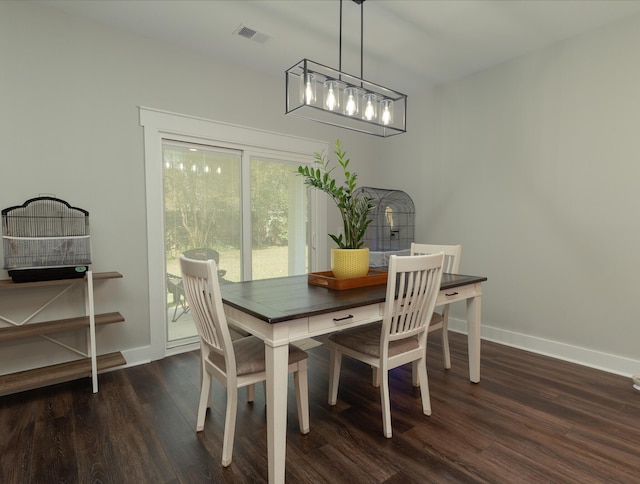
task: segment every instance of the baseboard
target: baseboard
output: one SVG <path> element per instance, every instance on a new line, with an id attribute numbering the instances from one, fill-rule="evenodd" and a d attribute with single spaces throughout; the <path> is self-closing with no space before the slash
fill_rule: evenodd
<path id="1" fill-rule="evenodd" d="M 150 346 L 145 346 L 122 351 L 122 353 L 127 362 L 126 367 L 131 367 L 148 363 L 155 359 L 159 359 L 157 357 L 153 357 L 153 353 Z M 197 342 L 177 346 L 167 349 L 165 353 L 165 357 L 186 352 L 200 349 L 200 344 Z"/>
<path id="2" fill-rule="evenodd" d="M 152 354 L 150 346 L 146 346 L 122 351 L 123 356 L 127 362 L 126 367 L 130 367 L 148 363 L 152 361 L 151 354 Z"/>
<path id="3" fill-rule="evenodd" d="M 482 339 L 517 348 L 527 351 L 567 361 L 607 372 L 629 377 L 640 372 L 640 360 L 627 358 L 605 353 L 520 333 L 504 330 L 483 324 L 481 330 Z M 467 321 L 449 317 L 449 330 L 467 335 Z"/>
<path id="4" fill-rule="evenodd" d="M 556 358 L 600 370 L 628 377 L 640 373 L 640 360 L 627 358 L 562 343 L 546 339 L 493 327 L 483 324 L 481 332 L 482 339 L 543 355 Z M 150 346 L 146 346 L 123 351 L 122 352 L 127 362 L 127 367 L 148 363 L 153 360 Z M 454 332 L 467 334 L 467 322 L 463 320 L 449 317 L 449 329 Z M 167 351 L 166 356 L 196 349 L 200 346 L 196 343 L 189 346 L 180 346 Z"/>

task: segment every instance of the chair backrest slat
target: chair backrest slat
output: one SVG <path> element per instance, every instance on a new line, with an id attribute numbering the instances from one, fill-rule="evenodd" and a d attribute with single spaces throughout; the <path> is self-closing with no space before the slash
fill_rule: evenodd
<path id="1" fill-rule="evenodd" d="M 394 255 L 390 257 L 389 271 L 386 300 L 383 322 L 383 336 L 384 344 L 389 341 L 405 338 L 426 331 L 434 309 L 441 281 L 444 253 L 437 254 L 399 257 Z"/>

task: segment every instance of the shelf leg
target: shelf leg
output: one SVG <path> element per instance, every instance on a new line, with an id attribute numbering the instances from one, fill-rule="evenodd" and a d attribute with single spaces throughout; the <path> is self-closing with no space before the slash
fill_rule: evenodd
<path id="1" fill-rule="evenodd" d="M 92 271 L 87 271 L 87 297 L 89 321 L 89 354 L 91 358 L 91 369 L 93 393 L 98 393 L 98 388 L 96 346 L 95 327 L 95 316 L 93 292 L 93 278 Z"/>

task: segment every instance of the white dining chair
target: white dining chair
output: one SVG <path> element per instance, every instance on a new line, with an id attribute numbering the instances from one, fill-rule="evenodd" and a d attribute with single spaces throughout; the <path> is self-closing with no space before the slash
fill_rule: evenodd
<path id="1" fill-rule="evenodd" d="M 381 379 L 380 391 L 383 420 L 383 434 L 388 438 L 392 437 L 388 375 L 390 370 L 402 365 L 415 362 L 414 367 L 417 371 L 421 392 L 423 413 L 430 416 L 431 410 L 426 363 L 426 348 L 428 328 L 434 309 L 440 286 L 444 254 L 439 254 L 398 257 L 394 255 L 390 256 L 385 304 L 382 321 L 336 332 L 329 336 L 330 358 L 329 389 L 329 405 L 336 405 L 337 399 L 342 355 L 362 361 L 377 369 Z"/>
<path id="2" fill-rule="evenodd" d="M 411 255 L 444 253 L 443 272 L 446 273 L 458 274 L 459 269 L 462 247 L 461 245 L 440 245 L 411 243 Z M 433 314 L 429 328 L 429 332 L 437 331 L 442 328 L 442 348 L 443 364 L 445 369 L 450 369 L 451 365 L 448 332 L 448 326 L 449 304 L 437 308 Z M 414 384 L 417 383 L 415 372 L 414 374 Z"/>
<path id="3" fill-rule="evenodd" d="M 450 273 L 457 274 L 459 269 L 462 247 L 461 245 L 442 245 L 411 243 L 410 255 L 422 255 L 438 253 L 442 252 L 444 254 L 443 273 Z M 434 312 L 428 330 L 430 332 L 442 330 L 442 351 L 443 365 L 445 369 L 451 369 L 451 364 L 448 331 L 449 304 L 437 308 Z M 373 384 L 377 387 L 380 383 L 378 371 L 374 367 L 373 372 Z M 414 368 L 413 375 L 413 386 L 419 386 L 417 371 Z"/>
<path id="4" fill-rule="evenodd" d="M 227 400 L 223 442 L 222 464 L 225 468 L 231 463 L 233 448 L 239 387 L 247 387 L 248 401 L 253 401 L 255 383 L 266 381 L 266 371 L 264 342 L 255 336 L 249 336 L 232 341 L 223 305 L 220 289 L 217 266 L 214 260 L 203 261 L 190 259 L 181 254 L 180 265 L 185 293 L 200 339 L 201 347 L 201 387 L 196 426 L 196 432 L 204 430 L 206 410 L 209 406 L 211 393 L 211 379 L 215 378 L 226 386 L 226 396 Z M 289 345 L 289 373 L 293 372 L 300 432 L 304 434 L 309 433 L 309 415 L 307 369 L 307 353 L 293 345 Z"/>

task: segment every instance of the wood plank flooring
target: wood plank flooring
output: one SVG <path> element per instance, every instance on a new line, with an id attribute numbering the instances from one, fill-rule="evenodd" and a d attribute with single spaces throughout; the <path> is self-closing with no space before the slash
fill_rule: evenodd
<path id="1" fill-rule="evenodd" d="M 383 438 L 378 389 L 371 386 L 371 370 L 354 360 L 344 359 L 337 406 L 327 405 L 328 351 L 325 346 L 310 349 L 309 388 L 311 432 L 303 437 L 298 431 L 293 391 L 290 383 L 286 478 L 288 483 L 507 483 L 634 483 L 640 480 L 640 392 L 633 390 L 630 379 L 483 341 L 480 384 L 469 383 L 465 335 L 451 334 L 452 370 L 442 369 L 439 334 L 430 334 L 428 367 L 433 415 L 422 416 L 419 391 L 411 386 L 410 366 L 391 371 L 392 439 Z M 195 434 L 199 370 L 197 353 L 192 352 L 145 365 L 100 375 L 100 393 L 93 395 L 89 378 L 0 398 L 0 484 L 53 482 L 86 483 L 262 483 L 267 481 L 265 405 L 262 386 L 256 388 L 256 402 L 247 405 L 241 390 L 233 462 L 227 469 L 220 466 L 225 392 L 216 382 L 212 408 L 203 433 Z"/>

